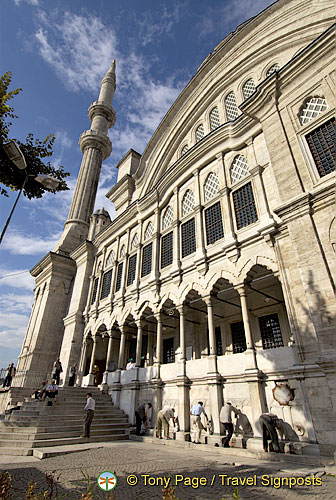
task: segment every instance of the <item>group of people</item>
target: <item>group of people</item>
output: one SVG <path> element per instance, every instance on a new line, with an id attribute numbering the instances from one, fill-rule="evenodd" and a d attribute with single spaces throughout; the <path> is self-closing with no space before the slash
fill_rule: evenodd
<path id="1" fill-rule="evenodd" d="M 54 382 L 58 385 L 60 384 L 60 380 L 61 374 L 63 370 L 62 364 L 59 357 L 53 364 L 53 371 L 52 378 L 56 381 Z M 70 386 L 74 386 L 77 374 L 77 363 L 74 363 L 69 369 L 69 378 L 68 385 Z"/>
<path id="2" fill-rule="evenodd" d="M 259 421 L 263 435 L 263 448 L 265 452 L 272 451 L 279 453 L 281 451 L 278 438 L 277 431 L 281 426 L 281 420 L 275 415 L 271 413 L 265 413 L 260 416 Z M 207 428 L 209 425 L 209 419 L 204 408 L 203 402 L 199 401 L 190 408 L 192 444 L 201 444 L 201 434 L 203 429 L 207 429 L 203 425 L 201 419 L 203 413 L 207 423 Z M 219 418 L 225 429 L 226 433 L 222 446 L 229 449 L 234 429 L 232 419 L 233 413 L 237 418 L 239 414 L 239 410 L 232 405 L 231 402 L 226 402 L 221 409 Z M 169 423 L 171 419 L 174 426 L 177 422 L 174 408 L 167 406 L 158 411 L 157 418 L 157 438 L 169 440 Z M 136 435 L 143 435 L 142 426 L 146 429 L 149 428 L 148 422 L 149 418 L 149 411 L 153 405 L 149 402 L 139 406 L 135 411 L 136 427 Z M 271 442 L 270 446 L 268 443 L 269 439 Z"/>

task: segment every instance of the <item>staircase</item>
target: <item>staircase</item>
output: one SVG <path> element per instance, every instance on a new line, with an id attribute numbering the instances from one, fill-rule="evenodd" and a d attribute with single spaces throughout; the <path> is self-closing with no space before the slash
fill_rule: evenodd
<path id="1" fill-rule="evenodd" d="M 57 403 L 47 407 L 47 402 L 39 402 L 35 400 L 26 398 L 25 402 L 21 403 L 19 410 L 15 410 L 9 415 L 1 416 L 0 425 L 0 453 L 4 455 L 33 455 L 33 450 L 37 448 L 70 445 L 91 442 L 103 442 L 129 439 L 129 425 L 127 415 L 113 405 L 110 397 L 101 393 L 97 388 L 64 387 L 60 389 L 57 399 Z M 91 392 L 96 402 L 95 413 L 91 428 L 90 439 L 79 437 L 83 432 L 83 424 L 85 416 L 84 408 L 86 400 L 85 396 L 86 392 Z"/>

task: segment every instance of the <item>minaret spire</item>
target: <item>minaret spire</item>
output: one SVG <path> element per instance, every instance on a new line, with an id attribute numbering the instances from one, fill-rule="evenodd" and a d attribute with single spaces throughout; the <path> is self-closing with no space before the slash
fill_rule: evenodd
<path id="1" fill-rule="evenodd" d="M 108 129 L 114 125 L 115 121 L 115 112 L 112 106 L 113 97 L 116 87 L 116 74 L 115 76 L 116 63 L 115 58 L 110 67 L 103 78 L 99 95 L 98 100 L 92 103 L 88 109 L 88 113 L 91 123 L 90 129 L 82 133 L 80 137 L 79 142 L 83 157 L 72 201 L 67 220 L 64 227 L 64 231 L 54 251 L 60 253 L 64 253 L 68 254 L 78 246 L 81 242 L 87 238 L 89 226 L 90 217 L 93 212 L 102 161 L 106 159 L 110 154 L 112 150 L 112 145 L 110 140 L 107 135 Z"/>

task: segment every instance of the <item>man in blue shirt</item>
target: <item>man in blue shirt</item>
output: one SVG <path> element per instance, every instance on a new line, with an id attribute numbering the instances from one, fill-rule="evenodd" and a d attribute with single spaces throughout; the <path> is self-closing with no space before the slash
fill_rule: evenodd
<path id="1" fill-rule="evenodd" d="M 208 418 L 203 406 L 203 401 L 202 403 L 201 401 L 196 404 L 193 405 L 190 411 L 191 419 L 191 423 L 192 433 L 193 433 L 195 437 L 193 441 L 192 442 L 196 444 L 201 444 L 200 442 L 202 429 L 204 428 L 201 422 L 201 414 L 204 413 L 206 419 L 208 422 Z"/>

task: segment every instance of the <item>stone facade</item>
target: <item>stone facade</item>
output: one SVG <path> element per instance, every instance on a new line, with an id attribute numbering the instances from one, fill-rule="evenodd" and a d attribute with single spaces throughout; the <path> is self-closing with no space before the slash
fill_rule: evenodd
<path id="1" fill-rule="evenodd" d="M 111 223 L 104 211 L 94 214 L 89 223 L 101 161 L 109 152 L 106 133 L 115 120 L 111 105 L 115 87 L 112 76 L 104 78 L 100 99 L 90 107 L 91 131 L 80 138 L 84 157 L 73 202 L 60 244 L 33 269 L 39 293 L 45 289 L 43 297 L 37 296 L 19 364 L 24 382 L 46 354 L 42 342 L 53 345 L 41 370 L 46 372 L 59 352 L 64 368 L 64 384 L 71 364 L 79 361 L 78 385 L 93 385 L 93 365 L 100 367 L 100 384 L 133 422 L 135 406 L 152 400 L 155 415 L 162 405 L 174 405 L 180 423 L 176 439 L 190 439 L 189 406 L 201 399 L 212 422 L 213 434 L 207 436 L 208 443 L 220 443 L 223 432 L 218 415 L 223 402 L 229 400 L 240 410 L 233 444 L 253 449 L 261 446 L 258 416 L 267 410 L 277 414 L 287 424 L 287 449 L 298 452 L 330 454 L 335 450 L 335 214 L 335 157 L 331 142 L 335 135 L 334 4 L 328 0 L 280 0 L 227 36 L 204 61 L 158 127 L 142 155 L 130 150 L 118 164 L 118 180 L 106 196 L 116 205 L 117 217 Z M 282 404 L 275 398 L 276 390 L 292 396 Z M 128 357 L 135 358 L 136 369 L 124 370 Z"/>

